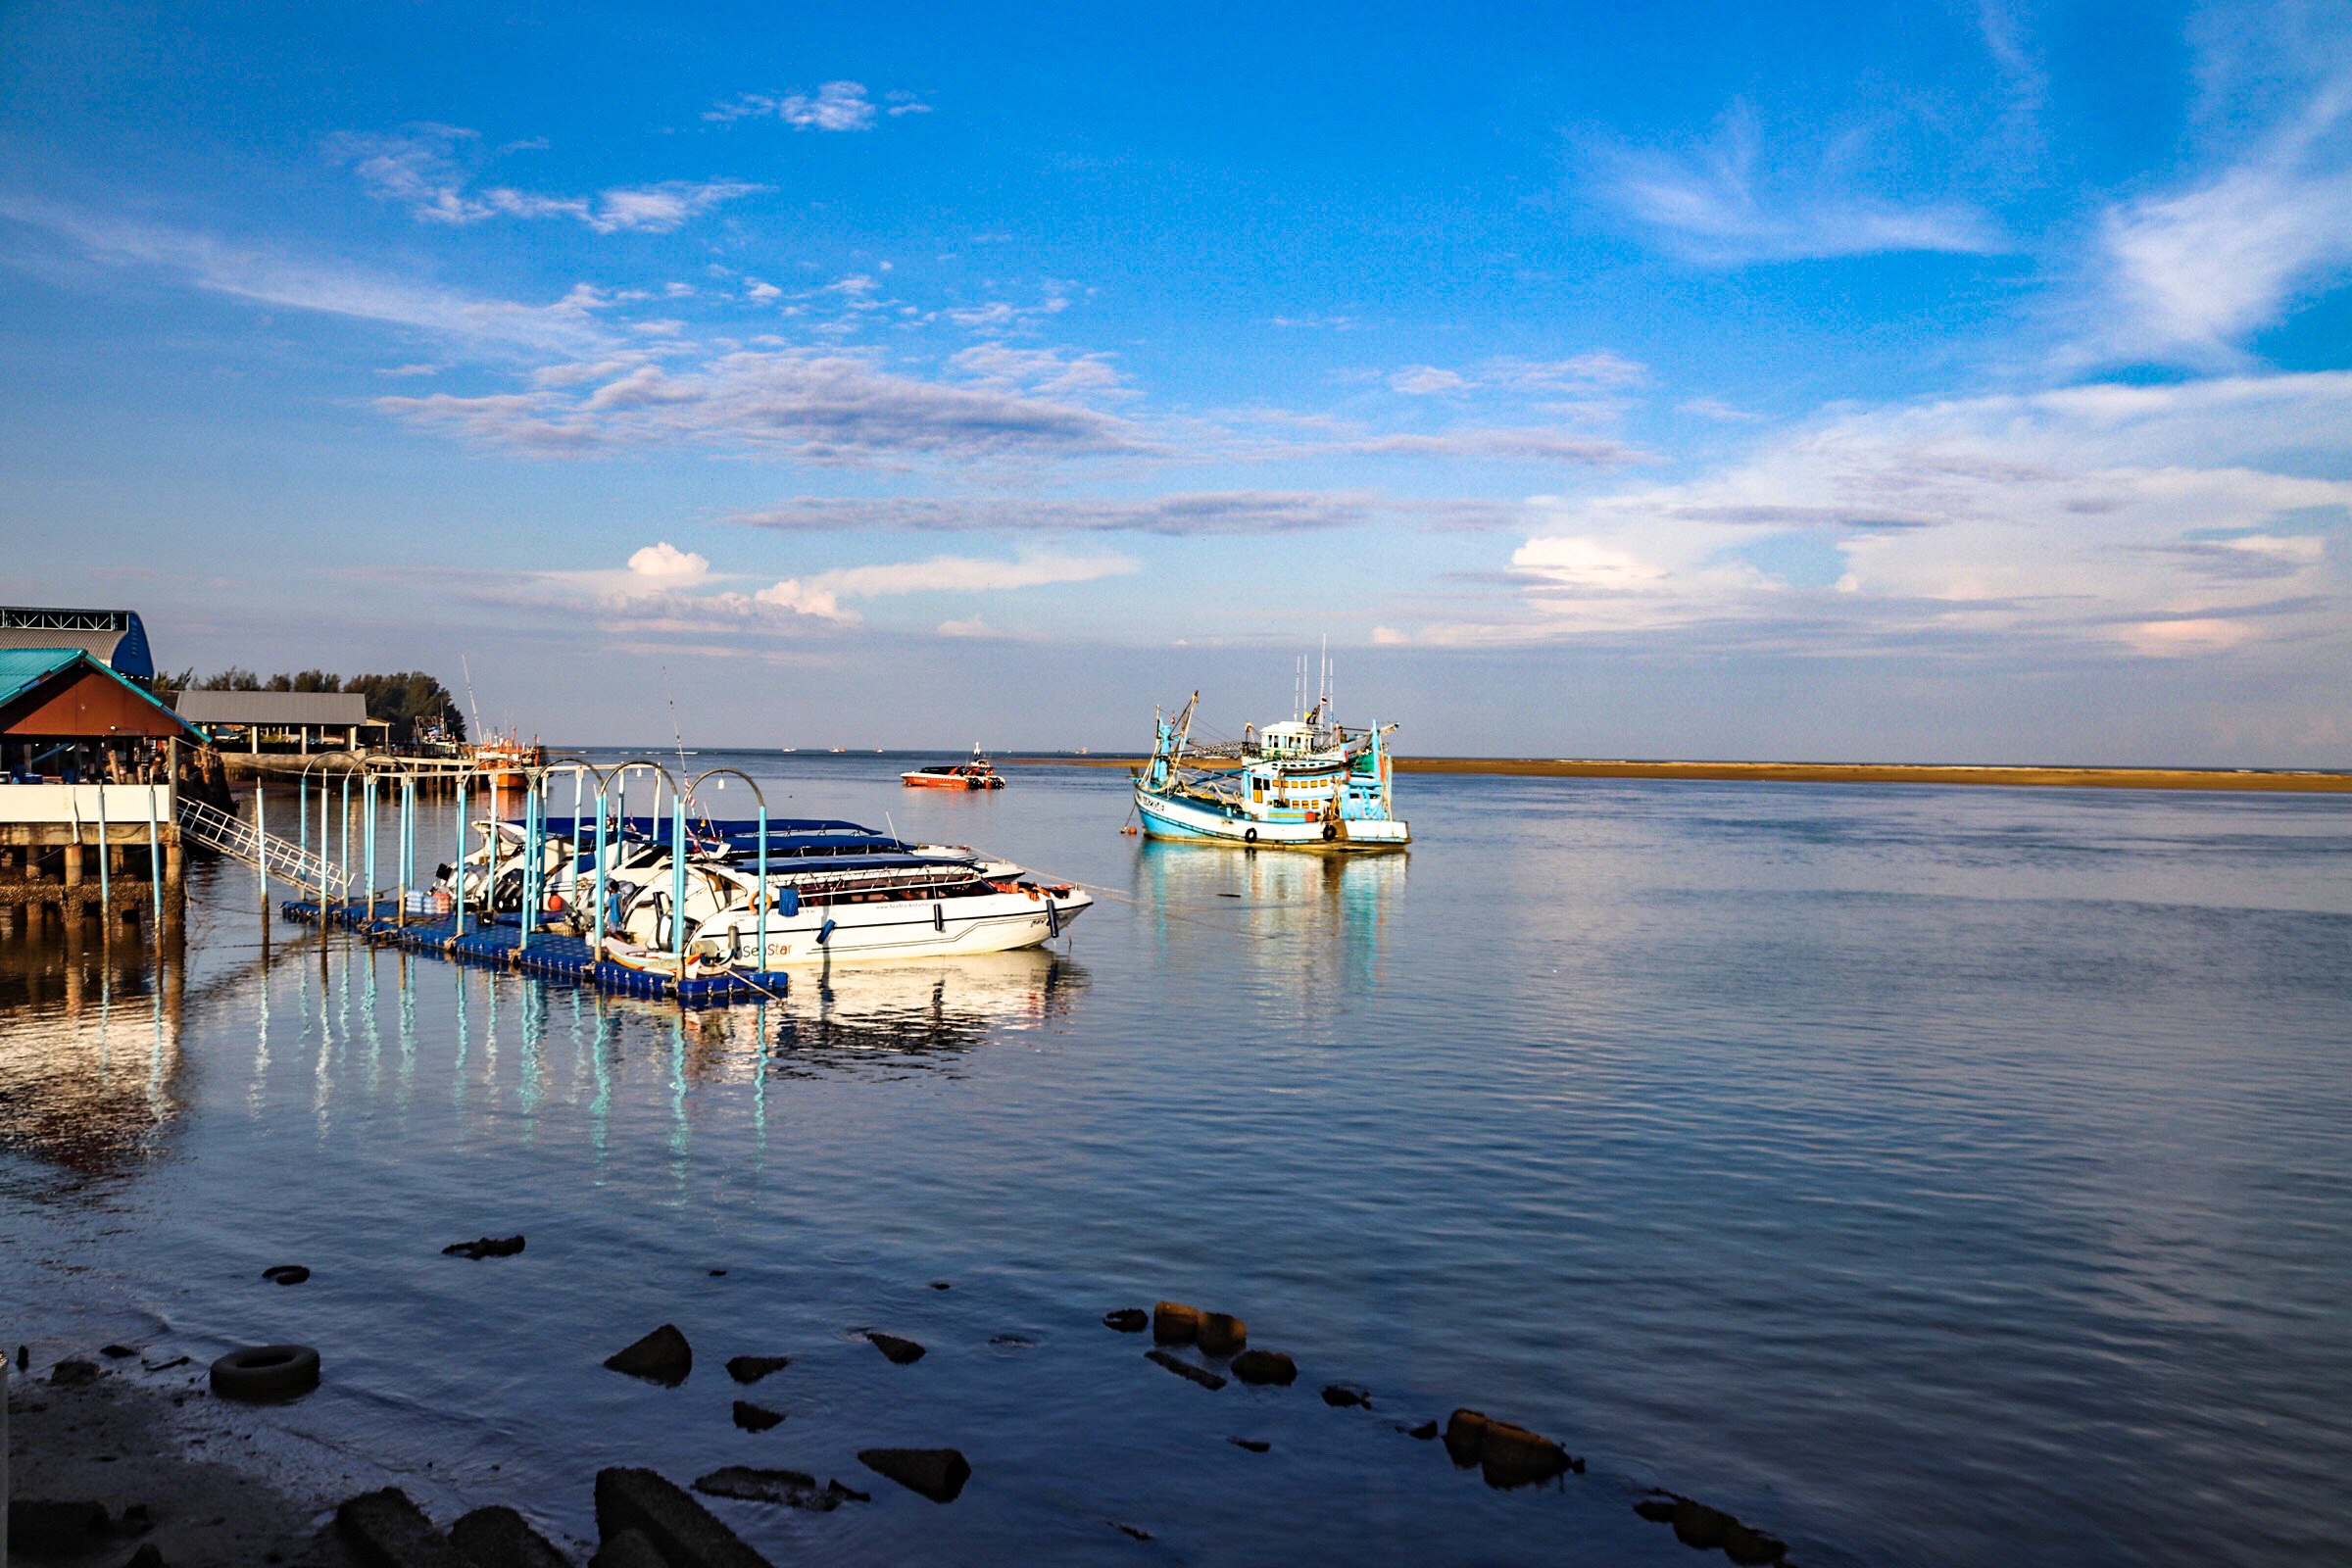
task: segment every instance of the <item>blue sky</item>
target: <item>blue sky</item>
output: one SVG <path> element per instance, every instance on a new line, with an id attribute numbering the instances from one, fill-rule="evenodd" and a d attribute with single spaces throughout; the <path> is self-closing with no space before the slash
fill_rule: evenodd
<path id="1" fill-rule="evenodd" d="M 0 595 L 138 608 L 167 664 L 472 669 L 486 716 L 571 740 L 663 735 L 663 681 L 704 743 L 1135 745 L 1152 707 L 1201 685 L 1218 728 L 1280 712 L 1297 654 L 1329 636 L 1348 716 L 1401 720 L 1401 746 L 1432 752 L 2351 764 L 2352 8 L 1948 4 L 1198 11 L 1170 19 L 1057 11 L 661 8 L 16 7 L 0 13 Z"/>

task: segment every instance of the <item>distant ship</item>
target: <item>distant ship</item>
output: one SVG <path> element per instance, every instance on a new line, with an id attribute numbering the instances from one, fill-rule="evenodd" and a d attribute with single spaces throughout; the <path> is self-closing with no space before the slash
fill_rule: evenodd
<path id="1" fill-rule="evenodd" d="M 1299 719 L 1246 730 L 1243 742 L 1193 746 L 1189 735 L 1200 696 L 1197 690 L 1173 718 L 1157 713 L 1154 752 L 1134 786 L 1135 803 L 1145 832 L 1155 838 L 1331 851 L 1392 849 L 1410 843 L 1409 825 L 1393 814 L 1393 760 L 1384 741 L 1395 725 L 1349 730 L 1329 721 L 1331 697 L 1325 691 Z M 1238 768 L 1212 769 L 1187 765 L 1192 759 L 1239 763 Z"/>

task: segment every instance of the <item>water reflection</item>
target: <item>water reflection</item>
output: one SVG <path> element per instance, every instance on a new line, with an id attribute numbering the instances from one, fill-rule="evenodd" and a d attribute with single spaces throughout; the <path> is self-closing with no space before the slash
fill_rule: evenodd
<path id="1" fill-rule="evenodd" d="M 172 957 L 134 940 L 108 942 L 70 927 L 62 940 L 13 935 L 0 938 L 0 1149 L 30 1156 L 77 1179 L 103 1178 L 133 1170 L 153 1155 L 161 1133 L 182 1112 L 180 1025 L 184 1003 L 181 973 Z"/>
<path id="2" fill-rule="evenodd" d="M 1409 861 L 1405 854 L 1329 855 L 1248 850 L 1147 839 L 1136 850 L 1136 885 L 1146 923 L 1165 961 L 1246 965 L 1246 980 L 1261 992 L 1292 996 L 1301 1007 L 1335 999 L 1341 990 L 1367 988 L 1380 978 L 1384 932 L 1400 906 Z"/>
<path id="3" fill-rule="evenodd" d="M 1089 980 L 1083 965 L 1043 948 L 886 966 L 843 965 L 796 975 L 789 997 L 771 1009 L 776 1048 L 768 1069 L 779 1076 L 802 1076 L 882 1061 L 890 1064 L 952 1067 L 954 1058 L 998 1035 L 1027 1030 L 1065 1018 Z"/>

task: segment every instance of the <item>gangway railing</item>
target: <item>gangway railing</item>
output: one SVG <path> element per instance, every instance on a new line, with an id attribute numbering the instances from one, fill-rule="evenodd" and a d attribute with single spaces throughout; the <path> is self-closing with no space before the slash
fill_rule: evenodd
<path id="1" fill-rule="evenodd" d="M 184 840 L 200 844 L 302 890 L 315 893 L 323 888 L 330 898 L 349 897 L 352 881 L 348 868 L 338 869 L 320 856 L 289 840 L 259 830 L 254 824 L 188 796 L 180 796 L 177 820 Z"/>

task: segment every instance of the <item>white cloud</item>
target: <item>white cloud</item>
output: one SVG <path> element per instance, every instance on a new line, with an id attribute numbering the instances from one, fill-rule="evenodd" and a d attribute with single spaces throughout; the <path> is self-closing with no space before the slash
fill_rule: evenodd
<path id="1" fill-rule="evenodd" d="M 461 226 L 502 217 L 528 219 L 564 218 L 579 221 L 599 233 L 668 232 L 724 202 L 765 190 L 764 186 L 737 180 L 678 181 L 609 188 L 591 197 L 541 194 L 502 185 L 474 190 L 471 172 L 461 165 L 460 153 L 478 163 L 478 133 L 462 127 L 426 123 L 392 134 L 345 134 L 329 139 L 329 155 L 350 165 L 374 197 L 406 207 L 417 220 Z M 508 152 L 526 144 L 509 144 Z"/>
<path id="2" fill-rule="evenodd" d="M 1407 395 L 1420 396 L 1453 392 L 1466 389 L 1473 384 L 1457 372 L 1429 366 L 1417 366 L 1398 370 L 1388 377 L 1388 384 L 1393 391 Z"/>
<path id="3" fill-rule="evenodd" d="M 935 628 L 936 634 L 943 637 L 970 639 L 1004 639 L 1008 634 L 993 626 L 980 617 L 975 616 L 964 619 L 952 619 L 943 621 Z"/>
<path id="4" fill-rule="evenodd" d="M 2279 320 L 2301 292 L 2338 281 L 2352 259 L 2352 74 L 2322 85 L 2250 155 L 2218 175 L 2170 193 L 2151 195 L 2108 209 L 2100 231 L 2108 293 L 2126 315 L 2095 346 L 2111 354 L 2141 354 L 2207 362 L 2228 360 L 2248 335 Z"/>
<path id="5" fill-rule="evenodd" d="M 1900 200 L 1832 185 L 1819 172 L 1827 161 L 1817 155 L 1790 158 L 1787 175 L 1763 166 L 1762 136 L 1754 116 L 1743 104 L 1737 104 L 1723 117 L 1711 141 L 1687 153 L 1637 149 L 1612 151 L 1599 157 L 1603 193 L 1637 219 L 1656 230 L 1667 247 L 1696 263 L 1720 266 L 1909 251 L 1984 254 L 2001 250 L 2004 244 L 1985 216 L 1970 204 L 1946 200 Z"/>
<path id="6" fill-rule="evenodd" d="M 2265 455 L 2297 450 L 2344 455 L 2352 417 L 2352 372 L 2219 379 L 2163 387 L 2098 385 L 1837 414 L 1764 443 L 1743 463 L 1705 478 L 1536 504 L 1548 519 L 1511 558 L 1523 585 L 1519 611 L 1495 622 L 1430 626 L 1427 641 L 1503 641 L 1712 628 L 1714 633 L 1831 653 L 1934 641 L 1984 651 L 2045 643 L 2177 656 L 2352 634 L 2337 545 L 2352 519 L 2352 481 L 2292 471 Z"/>
<path id="7" fill-rule="evenodd" d="M 750 118 L 773 117 L 797 128 L 829 131 L 867 130 L 875 121 L 876 109 L 862 84 L 849 79 L 824 82 L 813 96 L 797 92 L 783 95 L 746 94 L 704 112 L 705 121 L 724 122 Z M 893 108 L 891 113 L 927 112 L 927 106 L 911 104 Z"/>
<path id="8" fill-rule="evenodd" d="M 627 566 L 630 571 L 667 586 L 684 586 L 704 579 L 710 572 L 710 561 L 700 554 L 679 550 L 666 540 L 639 549 L 628 558 Z"/>

